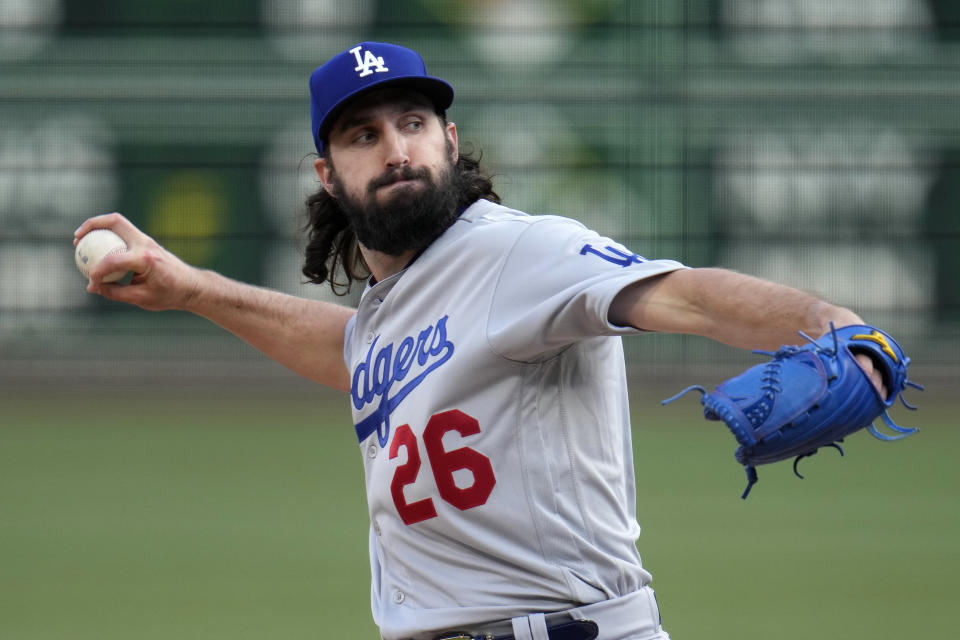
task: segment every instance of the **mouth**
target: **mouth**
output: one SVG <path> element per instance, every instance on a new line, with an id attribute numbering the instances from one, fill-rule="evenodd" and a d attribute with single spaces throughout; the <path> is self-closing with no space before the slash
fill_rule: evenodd
<path id="1" fill-rule="evenodd" d="M 381 186 L 380 188 L 389 188 L 399 186 L 408 185 L 421 182 L 420 178 L 399 178 Z"/>
<path id="2" fill-rule="evenodd" d="M 388 191 L 395 189 L 400 189 L 406 187 L 411 187 L 415 185 L 424 183 L 427 179 L 427 175 L 420 175 L 423 173 L 409 169 L 397 171 L 382 177 L 371 184 L 372 188 L 377 191 L 381 190 Z"/>

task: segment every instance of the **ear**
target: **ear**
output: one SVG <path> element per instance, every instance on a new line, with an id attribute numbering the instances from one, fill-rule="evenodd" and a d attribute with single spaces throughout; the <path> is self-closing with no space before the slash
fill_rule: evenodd
<path id="1" fill-rule="evenodd" d="M 325 157 L 319 157 L 314 160 L 314 168 L 327 193 L 336 198 L 331 178 L 332 176 L 332 168 Z"/>
<path id="2" fill-rule="evenodd" d="M 447 122 L 445 130 L 445 134 L 450 144 L 451 156 L 451 163 L 456 164 L 459 158 L 458 134 L 457 131 L 456 124 L 452 122 Z"/>

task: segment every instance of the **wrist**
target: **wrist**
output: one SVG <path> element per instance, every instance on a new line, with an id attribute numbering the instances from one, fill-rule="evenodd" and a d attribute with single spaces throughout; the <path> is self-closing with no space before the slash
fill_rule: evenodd
<path id="1" fill-rule="evenodd" d="M 816 302 L 811 306 L 808 317 L 808 325 L 812 330 L 811 334 L 815 339 L 827 334 L 830 330 L 831 323 L 837 328 L 850 325 L 865 324 L 861 317 L 849 309 L 831 304 L 821 300 Z"/>
<path id="2" fill-rule="evenodd" d="M 216 280 L 222 276 L 212 271 L 191 267 L 185 282 L 183 298 L 178 306 L 179 310 L 188 312 L 203 316 L 208 315 L 204 312 L 213 297 L 212 293 L 220 288 Z"/>

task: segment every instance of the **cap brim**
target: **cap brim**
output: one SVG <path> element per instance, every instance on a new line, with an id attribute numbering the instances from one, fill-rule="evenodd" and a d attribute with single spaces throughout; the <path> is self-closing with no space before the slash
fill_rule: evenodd
<path id="1" fill-rule="evenodd" d="M 431 100 L 437 110 L 446 110 L 452 104 L 454 93 L 452 86 L 441 79 L 428 76 L 406 76 L 392 78 L 365 86 L 347 95 L 323 117 L 317 135 L 319 141 L 325 140 L 337 118 L 354 102 L 365 94 L 375 90 L 393 87 L 408 87 L 424 95 Z"/>

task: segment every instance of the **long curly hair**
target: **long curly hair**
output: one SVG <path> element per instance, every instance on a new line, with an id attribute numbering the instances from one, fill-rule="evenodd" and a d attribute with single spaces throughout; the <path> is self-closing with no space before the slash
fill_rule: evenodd
<path id="1" fill-rule="evenodd" d="M 304 266 L 302 272 L 309 282 L 316 284 L 328 282 L 336 295 L 346 295 L 354 282 L 365 280 L 370 274 L 359 248 L 356 235 L 350 226 L 339 202 L 322 187 L 318 191 L 309 196 L 306 201 L 307 222 L 303 229 L 307 237 Z M 479 160 L 461 152 L 453 169 L 456 182 L 459 188 L 458 211 L 482 198 L 500 204 L 500 197 L 493 189 L 492 178 L 482 171 Z"/>

